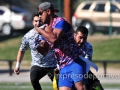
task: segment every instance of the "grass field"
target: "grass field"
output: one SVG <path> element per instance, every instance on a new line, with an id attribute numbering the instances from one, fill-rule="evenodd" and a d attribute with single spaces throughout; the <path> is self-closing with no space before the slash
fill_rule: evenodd
<path id="1" fill-rule="evenodd" d="M 120 51 L 119 47 L 120 43 L 120 36 L 115 37 L 103 36 L 91 36 L 93 37 L 89 37 L 88 40 L 93 46 L 94 52 L 93 56 L 93 60 L 120 60 Z M 0 43 L 0 59 L 16 59 L 17 53 L 18 50 L 21 43 L 22 37 L 24 36 L 18 36 L 20 37 L 10 38 L 12 39 L 1 40 Z M 33 89 L 30 83 L 2 83 L 1 81 L 0 86 L 0 90 L 33 90 Z M 103 86 L 105 89 L 106 90 L 120 90 L 120 84 L 103 84 Z M 53 90 L 52 87 L 52 83 L 42 83 L 42 86 L 43 90 Z M 25 53 L 24 61 L 32 62 L 31 61 L 31 57 L 30 50 L 27 50 L 26 55 Z M 115 67 L 119 68 L 119 66 L 115 65 L 111 67 Z M 1 63 L 0 65 L 2 66 Z M 23 63 L 22 64 L 23 66 Z M 29 64 L 30 66 L 30 63 Z"/>
<path id="2" fill-rule="evenodd" d="M 120 36 L 115 36 L 117 37 L 113 36 L 113 37 L 106 36 L 100 35 L 102 36 L 96 35 L 94 36 L 88 37 L 88 40 L 93 46 L 94 51 L 93 56 L 93 60 L 120 60 L 120 54 L 119 56 L 120 50 L 119 51 L 120 40 Z M 0 59 L 16 59 L 17 53 L 20 46 L 21 42 L 23 36 L 18 36 L 20 37 L 17 37 L 5 40 L 0 41 Z M 25 55 L 24 60 L 28 60 L 31 61 L 31 57 L 30 50 L 27 50 L 26 54 Z"/>
<path id="3" fill-rule="evenodd" d="M 33 90 L 33 88 L 30 83 L 0 83 L 0 90 Z M 52 83 L 42 83 L 41 85 L 43 90 L 53 90 L 52 85 Z"/>
<path id="4" fill-rule="evenodd" d="M 33 90 L 33 89 L 30 83 L 0 83 L 0 90 Z M 120 84 L 103 84 L 104 90 L 120 90 Z M 42 83 L 41 85 L 43 90 L 53 90 L 52 85 L 52 83 Z"/>

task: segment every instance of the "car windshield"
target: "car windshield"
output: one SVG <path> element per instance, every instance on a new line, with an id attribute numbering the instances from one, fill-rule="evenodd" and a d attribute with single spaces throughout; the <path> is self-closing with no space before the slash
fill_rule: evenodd
<path id="1" fill-rule="evenodd" d="M 27 12 L 27 11 L 21 8 L 14 6 L 13 6 L 9 9 L 15 13 L 23 13 Z"/>

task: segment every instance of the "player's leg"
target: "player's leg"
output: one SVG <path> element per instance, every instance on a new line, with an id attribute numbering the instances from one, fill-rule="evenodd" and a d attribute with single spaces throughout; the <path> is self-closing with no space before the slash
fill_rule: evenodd
<path id="1" fill-rule="evenodd" d="M 39 82 L 40 79 L 45 76 L 47 72 L 44 70 L 44 68 L 37 66 L 32 66 L 31 69 L 30 74 L 30 78 L 32 86 L 33 86 L 34 90 L 42 90 L 41 87 L 40 83 Z"/>
<path id="2" fill-rule="evenodd" d="M 71 88 L 67 87 L 60 87 L 59 90 L 71 90 Z"/>
<path id="3" fill-rule="evenodd" d="M 93 83 L 89 89 L 90 90 L 104 90 L 100 82 L 98 81 L 97 81 Z"/>
<path id="4" fill-rule="evenodd" d="M 86 83 L 82 82 L 78 82 L 75 84 L 76 90 L 87 90 L 86 87 Z"/>
<path id="5" fill-rule="evenodd" d="M 59 80 L 59 71 L 56 67 L 52 69 L 51 68 L 48 72 L 48 75 L 51 80 L 53 83 L 53 89 L 54 89 L 58 88 L 59 90 L 58 84 Z"/>
<path id="6" fill-rule="evenodd" d="M 53 67 L 51 68 L 47 68 L 45 69 L 47 72 L 48 77 L 52 80 L 50 81 L 53 81 L 54 75 L 54 69 L 57 67 Z"/>
<path id="7" fill-rule="evenodd" d="M 76 90 L 87 90 L 86 86 L 87 82 L 88 84 L 87 77 L 85 77 L 87 74 L 86 67 L 87 69 L 86 65 L 87 66 L 85 62 L 81 60 L 75 60 L 73 65 L 72 66 L 72 73 L 73 71 L 72 76 L 73 74 L 72 78 L 74 82 Z M 72 89 L 73 89 L 73 88 L 72 87 Z"/>
<path id="8" fill-rule="evenodd" d="M 60 69 L 59 80 L 58 87 L 59 85 L 59 90 L 71 90 L 72 86 L 73 86 L 73 82 L 71 76 L 71 71 L 72 73 L 71 68 L 72 63 L 68 65 L 63 68 Z"/>
<path id="9" fill-rule="evenodd" d="M 104 90 L 100 82 L 96 76 L 90 71 L 88 73 L 89 78 L 88 76 L 88 90 L 98 89 L 99 90 Z"/>

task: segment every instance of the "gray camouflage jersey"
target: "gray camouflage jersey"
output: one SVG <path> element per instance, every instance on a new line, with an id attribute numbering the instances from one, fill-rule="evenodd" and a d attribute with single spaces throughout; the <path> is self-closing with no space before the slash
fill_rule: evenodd
<path id="1" fill-rule="evenodd" d="M 20 50 L 24 51 L 28 49 L 29 47 L 31 51 L 32 61 L 31 65 L 34 66 L 32 65 L 37 65 L 38 66 L 47 68 L 52 67 L 56 67 L 57 62 L 55 58 L 54 59 L 53 51 L 49 50 L 48 54 L 45 56 L 44 56 L 36 51 L 35 44 L 35 38 L 39 36 L 39 37 L 42 41 L 42 36 L 41 35 L 36 33 L 34 30 L 35 29 L 31 29 L 28 33 L 25 34 L 22 40 L 22 43 L 20 47 Z"/>

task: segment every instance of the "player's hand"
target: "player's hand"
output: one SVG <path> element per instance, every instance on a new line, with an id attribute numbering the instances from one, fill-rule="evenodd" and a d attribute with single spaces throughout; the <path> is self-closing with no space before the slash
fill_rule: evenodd
<path id="1" fill-rule="evenodd" d="M 20 71 L 19 72 L 19 68 L 15 68 L 14 71 L 15 74 L 19 75 Z"/>
<path id="2" fill-rule="evenodd" d="M 53 31 L 53 28 L 50 26 L 46 25 L 45 30 L 46 31 L 50 33 L 54 32 Z"/>
<path id="3" fill-rule="evenodd" d="M 57 67 L 56 69 L 54 69 L 55 74 L 59 74 L 59 70 L 60 71 Z"/>
<path id="4" fill-rule="evenodd" d="M 35 39 L 35 45 L 36 47 L 39 46 L 39 45 L 41 41 L 38 35 Z"/>

